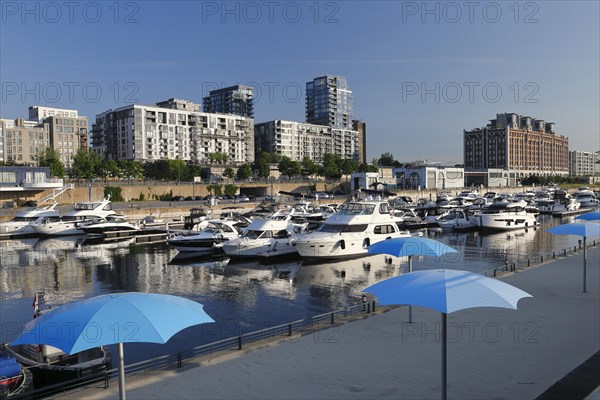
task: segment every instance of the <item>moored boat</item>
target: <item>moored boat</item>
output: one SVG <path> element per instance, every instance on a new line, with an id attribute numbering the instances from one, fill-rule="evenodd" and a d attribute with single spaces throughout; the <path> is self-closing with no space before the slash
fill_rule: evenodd
<path id="1" fill-rule="evenodd" d="M 177 235 L 167 240 L 168 244 L 181 252 L 204 252 L 206 253 L 218 251 L 227 241 L 240 237 L 241 232 L 238 221 L 232 220 L 209 220 L 207 227 L 197 233 L 189 235 Z"/>
<path id="2" fill-rule="evenodd" d="M 83 234 L 81 227 L 92 222 L 96 222 L 101 219 L 105 218 L 110 215 L 117 214 L 112 210 L 110 196 L 99 201 L 95 201 L 76 203 L 73 210 L 67 213 L 57 221 L 56 218 L 44 218 L 33 223 L 32 226 L 36 233 L 45 236 L 65 236 Z"/>
<path id="3" fill-rule="evenodd" d="M 60 218 L 59 212 L 55 210 L 57 203 L 52 204 L 44 207 L 31 208 L 18 212 L 12 220 L 0 223 L 0 234 L 4 234 L 12 236 L 21 236 L 35 234 L 35 230 L 31 224 L 37 221 L 40 221 L 44 218 L 51 217 L 57 220 Z"/>
<path id="4" fill-rule="evenodd" d="M 110 232 L 127 232 L 131 233 L 140 231 L 140 227 L 136 224 L 133 224 L 127 221 L 123 215 L 113 214 L 114 215 L 109 215 L 99 221 L 88 224 L 80 228 L 86 235 L 95 235 L 104 236 Z"/>
<path id="5" fill-rule="evenodd" d="M 343 204 L 337 212 L 326 220 L 321 227 L 311 233 L 297 235 L 291 241 L 293 245 L 304 259 L 329 259 L 358 257 L 367 255 L 367 246 L 391 238 L 412 236 L 408 231 L 401 231 L 390 211 L 388 203 L 384 201 L 365 201 L 363 202 L 351 202 Z"/>
<path id="6" fill-rule="evenodd" d="M 511 230 L 529 228 L 537 226 L 537 220 L 534 214 L 524 211 L 527 203 L 523 201 L 521 202 L 497 202 L 490 205 L 482 211 L 479 217 L 479 226 L 484 230 Z"/>

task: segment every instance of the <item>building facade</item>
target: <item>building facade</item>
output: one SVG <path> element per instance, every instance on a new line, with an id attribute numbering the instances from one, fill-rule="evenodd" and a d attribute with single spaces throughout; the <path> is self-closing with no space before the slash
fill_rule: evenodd
<path id="1" fill-rule="evenodd" d="M 255 125 L 255 144 L 257 153 L 263 151 L 289 157 L 293 161 L 302 161 L 306 156 L 316 163 L 322 164 L 326 153 L 335 154 L 345 159 L 358 160 L 358 131 L 332 128 L 328 126 L 281 120 L 274 120 Z"/>
<path id="2" fill-rule="evenodd" d="M 47 123 L 38 125 L 37 121 L 27 121 L 20 118 L 14 120 L 0 119 L 0 128 L 1 134 L 3 161 L 9 163 L 13 163 L 33 166 L 37 165 L 37 158 L 46 148 L 50 146 L 50 140 L 49 127 Z"/>
<path id="3" fill-rule="evenodd" d="M 254 123 L 252 119 L 234 115 L 199 112 L 199 105 L 181 99 L 171 99 L 154 105 L 131 105 L 105 112 L 96 116 L 96 122 L 92 125 L 91 149 L 105 159 L 147 161 L 167 159 L 179 159 L 197 164 L 209 164 L 209 153 L 221 152 L 227 154 L 231 164 L 241 164 L 254 161 Z"/>
<path id="4" fill-rule="evenodd" d="M 432 189 L 445 190 L 457 188 L 463 188 L 465 185 L 465 173 L 463 168 L 457 167 L 429 166 L 424 165 L 412 167 L 393 168 L 393 173 L 395 177 L 397 188 L 404 189 Z"/>
<path id="5" fill-rule="evenodd" d="M 78 116 L 78 110 L 56 108 L 41 106 L 30 106 L 28 110 L 29 112 L 29 121 L 36 121 L 41 124 L 46 118 L 56 116 L 64 117 L 77 118 Z"/>
<path id="6" fill-rule="evenodd" d="M 463 131 L 464 139 L 464 156 L 465 182 L 466 186 L 483 184 L 487 186 L 489 179 L 506 178 L 506 186 L 513 186 L 522 179 L 532 175 L 541 176 L 567 176 L 569 172 L 568 153 L 568 137 L 556 134 L 554 123 L 512 113 L 497 114 L 486 127 Z M 494 175 L 490 175 L 490 170 L 495 170 Z"/>
<path id="7" fill-rule="evenodd" d="M 594 152 L 590 152 L 577 150 L 569 151 L 569 176 L 591 176 L 597 174 L 597 169 L 600 164 L 597 163 L 598 159 L 598 154 Z"/>
<path id="8" fill-rule="evenodd" d="M 61 160 L 66 168 L 70 168 L 73 162 L 73 157 L 80 148 L 88 149 L 88 118 L 83 116 L 79 117 L 70 117 L 55 115 L 44 119 L 44 123 L 48 124 L 50 137 L 50 146 L 58 152 Z"/>
<path id="9" fill-rule="evenodd" d="M 254 118 L 253 99 L 253 91 L 252 87 L 243 85 L 237 85 L 216 90 L 210 91 L 208 96 L 203 98 L 203 111 L 209 113 L 219 113 L 239 115 L 248 118 Z"/>
<path id="10" fill-rule="evenodd" d="M 358 162 L 361 164 L 367 164 L 366 141 L 366 134 L 367 130 L 366 126 L 366 122 L 358 120 L 353 120 L 353 130 L 357 131 L 358 141 L 357 140 L 358 152 Z"/>
<path id="11" fill-rule="evenodd" d="M 352 92 L 349 88 L 345 77 L 330 75 L 324 75 L 306 83 L 306 122 L 311 124 L 332 126 L 332 128 L 353 130 L 353 99 Z"/>

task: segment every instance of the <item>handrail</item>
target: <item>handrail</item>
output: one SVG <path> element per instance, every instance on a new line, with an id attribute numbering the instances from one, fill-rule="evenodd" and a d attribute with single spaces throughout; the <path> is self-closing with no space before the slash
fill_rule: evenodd
<path id="1" fill-rule="evenodd" d="M 183 361 L 224 350 L 232 349 L 241 350 L 243 345 L 257 341 L 292 335 L 323 321 L 329 321 L 329 324 L 334 324 L 336 317 L 352 315 L 364 311 L 370 312 L 371 304 L 367 309 L 365 304 L 357 304 L 341 309 L 307 318 L 269 327 L 198 346 L 176 353 L 168 354 L 124 366 L 126 375 L 136 375 L 176 365 L 181 368 Z M 108 388 L 110 380 L 118 376 L 118 370 L 114 368 L 102 373 L 63 382 L 10 397 L 16 400 L 41 398 L 63 393 L 67 391 L 83 390 L 91 384 L 96 384 L 104 381 L 104 388 Z"/>

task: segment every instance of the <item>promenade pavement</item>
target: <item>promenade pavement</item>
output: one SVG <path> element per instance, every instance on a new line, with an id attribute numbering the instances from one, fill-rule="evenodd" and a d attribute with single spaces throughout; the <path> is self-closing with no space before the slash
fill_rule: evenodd
<path id="1" fill-rule="evenodd" d="M 237 357 L 230 356 L 193 366 L 193 361 L 184 363 L 184 368 L 153 372 L 127 378 L 127 399 L 136 399 L 440 399 L 441 375 L 440 313 L 415 306 L 413 324 L 407 323 L 407 308 L 401 306 L 390 311 L 245 353 Z M 600 349 L 600 247 L 588 250 L 588 293 L 582 293 L 582 253 L 563 258 L 505 276 L 502 280 L 524 290 L 534 296 L 520 301 L 517 310 L 486 308 L 459 311 L 448 316 L 448 395 L 450 399 L 531 399 L 536 397 Z M 94 388 L 69 394 L 67 398 L 118 399 L 118 387 L 115 381 L 109 389 Z"/>

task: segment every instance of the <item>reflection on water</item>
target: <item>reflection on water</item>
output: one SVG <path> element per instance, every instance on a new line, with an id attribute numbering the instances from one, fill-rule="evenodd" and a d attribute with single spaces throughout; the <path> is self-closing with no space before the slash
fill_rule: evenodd
<path id="1" fill-rule="evenodd" d="M 197 254 L 183 255 L 165 244 L 137 245 L 131 240 L 109 243 L 91 244 L 82 237 L 10 240 L 0 242 L 0 286 L 2 293 L 0 300 L 0 323 L 25 323 L 31 318 L 31 304 L 34 291 L 44 291 L 46 304 L 53 307 L 72 301 L 101 294 L 123 291 L 153 292 L 178 295 L 203 303 L 207 312 L 219 323 L 216 328 L 191 328 L 182 335 L 178 335 L 166 346 L 137 345 L 129 360 L 197 345 L 201 342 L 239 334 L 241 330 L 245 331 L 305 318 L 354 304 L 360 299 L 362 289 L 378 281 L 406 272 L 406 258 L 392 258 L 380 255 L 351 260 L 316 264 L 308 264 L 298 259 L 265 264 L 254 262 L 238 262 L 225 257 L 211 257 Z M 544 218 L 541 228 L 482 236 L 479 232 L 459 233 L 444 233 L 431 229 L 424 234 L 457 249 L 458 253 L 440 257 L 414 257 L 413 269 L 452 268 L 479 272 L 503 265 L 505 261 L 518 262 L 575 245 L 578 238 L 570 236 L 554 236 L 544 231 L 550 226 L 569 221 Z M 1 329 L 0 342 L 11 340 L 16 334 L 15 330 Z M 214 329 L 209 335 L 205 329 Z"/>

